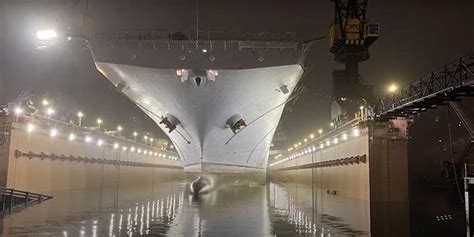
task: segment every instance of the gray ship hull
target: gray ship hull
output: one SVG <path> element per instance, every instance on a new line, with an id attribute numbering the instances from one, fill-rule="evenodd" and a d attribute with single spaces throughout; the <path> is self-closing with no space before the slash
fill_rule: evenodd
<path id="1" fill-rule="evenodd" d="M 170 134 L 164 125 L 160 126 L 173 143 L 184 162 L 186 170 L 195 172 L 202 171 L 210 172 L 214 171 L 237 172 L 266 167 L 269 150 L 274 133 L 282 113 L 285 102 L 289 99 L 290 93 L 295 87 L 303 71 L 301 65 L 293 65 L 234 70 L 219 70 L 219 77 L 214 81 L 200 87 L 179 80 L 172 69 L 159 69 L 97 62 L 96 64 L 100 71 L 115 84 L 124 83 L 128 86 L 122 92 L 133 101 L 151 118 L 158 124 L 166 114 L 171 115 L 179 120 L 179 126 Z M 226 123 L 230 117 L 237 114 L 247 121 L 247 126 L 235 135 Z M 286 85 L 289 90 L 286 94 L 279 89 L 282 85 Z M 213 167 L 205 169 L 203 164 Z"/>
<path id="2" fill-rule="evenodd" d="M 284 108 L 304 71 L 302 65 L 306 48 L 304 44 L 293 42 L 234 40 L 187 40 L 163 39 L 151 34 L 134 36 L 127 33 L 123 35 L 116 34 L 111 38 L 92 38 L 88 41 L 97 69 L 116 86 L 118 90 L 126 96 L 152 118 L 169 137 L 183 161 L 186 171 L 193 173 L 231 173 L 254 172 L 264 173 L 273 136 Z M 259 33 L 258 37 L 265 36 Z"/>

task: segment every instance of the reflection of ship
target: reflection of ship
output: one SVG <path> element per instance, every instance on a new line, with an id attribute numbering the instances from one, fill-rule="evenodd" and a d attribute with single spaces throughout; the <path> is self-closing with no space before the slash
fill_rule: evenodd
<path id="1" fill-rule="evenodd" d="M 296 86 L 303 72 L 302 62 L 304 57 L 305 45 L 292 40 L 290 35 L 270 35 L 262 33 L 257 35 L 226 35 L 213 32 L 206 34 L 206 39 L 188 40 L 188 34 L 155 31 L 147 33 L 117 33 L 109 35 L 96 35 L 91 37 L 88 42 L 97 67 L 119 90 L 133 101 L 167 133 L 184 162 L 186 171 L 199 172 L 229 172 L 262 171 L 266 165 L 272 138 L 279 121 L 285 103 Z"/>

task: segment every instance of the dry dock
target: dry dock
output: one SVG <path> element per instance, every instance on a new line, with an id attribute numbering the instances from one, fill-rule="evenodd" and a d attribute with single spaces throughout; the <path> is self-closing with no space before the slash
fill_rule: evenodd
<path id="1" fill-rule="evenodd" d="M 280 157 L 278 161 L 270 165 L 270 172 L 273 180 L 282 183 L 284 187 L 299 186 L 305 187 L 306 193 L 294 194 L 302 203 L 310 204 L 313 208 L 313 212 L 326 214 L 343 219 L 353 227 L 357 229 L 376 236 L 409 236 L 409 226 L 407 154 L 407 120 L 394 120 L 389 122 L 380 123 L 374 122 L 360 122 L 356 121 L 332 132 L 326 136 L 304 145 L 290 153 Z"/>

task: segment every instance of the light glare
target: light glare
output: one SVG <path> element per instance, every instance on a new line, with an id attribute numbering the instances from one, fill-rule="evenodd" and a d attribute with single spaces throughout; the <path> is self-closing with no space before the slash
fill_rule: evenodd
<path id="1" fill-rule="evenodd" d="M 27 130 L 28 132 L 32 132 L 34 129 L 34 125 L 32 124 L 28 124 L 27 126 Z"/>
<path id="2" fill-rule="evenodd" d="M 345 132 L 343 135 L 342 133 L 342 138 L 343 140 L 347 140 L 347 135 Z"/>
<path id="3" fill-rule="evenodd" d="M 75 140 L 75 134 L 71 133 L 69 136 L 69 138 L 68 138 L 70 141 Z"/>
<path id="4" fill-rule="evenodd" d="M 395 84 L 391 84 L 388 88 L 388 92 L 393 93 L 394 93 L 398 90 L 398 86 Z"/>
<path id="5" fill-rule="evenodd" d="M 41 30 L 37 31 L 36 35 L 39 40 L 52 40 L 56 38 L 57 38 L 57 34 L 55 30 L 51 29 L 47 29 L 45 30 Z"/>
<path id="6" fill-rule="evenodd" d="M 48 115 L 51 115 L 55 113 L 54 109 L 50 108 L 48 108 L 46 112 L 47 112 Z"/>
<path id="7" fill-rule="evenodd" d="M 43 99 L 42 101 L 42 105 L 44 106 L 48 106 L 49 105 L 49 101 L 47 99 Z"/>
<path id="8" fill-rule="evenodd" d="M 353 135 L 356 137 L 358 137 L 360 134 L 359 128 L 358 130 L 357 128 L 353 130 Z"/>
<path id="9" fill-rule="evenodd" d="M 20 107 L 15 107 L 14 112 L 16 115 L 19 115 L 23 113 L 23 109 Z"/>

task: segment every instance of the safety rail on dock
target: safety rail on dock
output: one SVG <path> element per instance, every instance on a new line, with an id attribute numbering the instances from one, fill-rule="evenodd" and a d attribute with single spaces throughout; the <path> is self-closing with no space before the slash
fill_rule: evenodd
<path id="1" fill-rule="evenodd" d="M 98 47 L 124 47 L 128 48 L 133 46 L 129 45 L 125 42 L 136 42 L 137 49 L 152 48 L 154 50 L 163 49 L 180 48 L 184 51 L 196 50 L 203 49 L 212 51 L 216 48 L 222 48 L 228 50 L 236 48 L 240 51 L 246 49 L 257 50 L 257 49 L 282 51 L 287 50 L 306 50 L 311 43 L 303 40 L 293 32 L 280 33 L 270 32 L 262 32 L 252 33 L 240 32 L 218 31 L 201 31 L 197 34 L 193 31 L 159 30 L 139 30 L 119 31 L 110 33 L 96 32 L 91 32 L 86 40 L 91 42 L 95 42 Z M 112 44 L 111 42 L 122 43 L 126 44 Z"/>
<path id="2" fill-rule="evenodd" d="M 112 32 L 91 32 L 88 37 L 91 40 L 164 40 L 176 41 L 183 40 L 194 40 L 199 41 L 204 40 L 208 41 L 213 40 L 252 41 L 266 41 L 289 42 L 293 42 L 298 41 L 298 35 L 294 32 L 278 33 L 280 32 L 252 32 L 230 31 L 219 31 L 213 30 L 196 32 L 195 30 L 165 29 L 134 30 L 133 30 L 123 30 Z"/>
<path id="3" fill-rule="evenodd" d="M 356 137 L 360 136 L 360 132 L 359 128 L 366 127 L 367 118 L 363 115 L 331 130 L 324 134 L 322 134 L 318 137 L 313 138 L 289 151 L 284 151 L 275 156 L 274 157 L 276 161 L 272 163 L 268 163 L 270 168 L 281 163 L 302 157 L 309 153 L 326 149 L 336 144 L 341 143 Z M 335 163 L 336 165 L 341 160 L 336 160 Z M 349 160 L 355 157 L 350 157 L 346 159 Z M 331 166 L 332 164 L 327 163 L 326 165 Z"/>
<path id="4" fill-rule="evenodd" d="M 449 63 L 425 76 L 416 81 L 410 83 L 402 88 L 399 92 L 380 100 L 376 107 L 376 120 L 387 120 L 399 117 L 405 117 L 432 109 L 439 105 L 446 104 L 447 101 L 455 101 L 462 97 L 470 96 L 474 96 L 474 53 L 470 53 L 459 58 L 453 62 Z"/>
<path id="5" fill-rule="evenodd" d="M 30 192 L 3 187 L 0 186 L 0 203 L 1 201 L 0 212 L 7 212 L 11 213 L 14 208 L 19 207 L 25 207 L 43 202 L 53 198 L 52 196 L 45 195 L 37 193 Z"/>
<path id="6" fill-rule="evenodd" d="M 176 152 L 154 146 L 149 144 L 145 144 L 132 140 L 126 138 L 117 134 L 110 134 L 101 131 L 96 128 L 80 127 L 72 122 L 66 122 L 61 120 L 57 120 L 49 117 L 37 114 L 27 115 L 22 113 L 22 115 L 13 115 L 13 121 L 9 122 L 1 119 L 0 120 L 5 122 L 3 128 L 3 133 L 8 134 L 10 129 L 15 128 L 11 123 L 23 124 L 27 127 L 23 129 L 27 129 L 28 124 L 33 124 L 46 131 L 49 129 L 53 128 L 59 131 L 69 131 L 77 136 L 77 138 L 94 137 L 99 139 L 103 137 L 103 146 L 113 147 L 116 145 L 120 145 L 120 149 L 125 147 L 122 145 L 127 145 L 131 148 L 139 150 L 142 149 L 146 155 L 145 151 L 150 151 L 149 156 L 154 156 L 158 158 L 165 158 L 175 160 L 179 160 L 181 159 Z M 69 134 L 56 135 L 67 139 Z"/>

